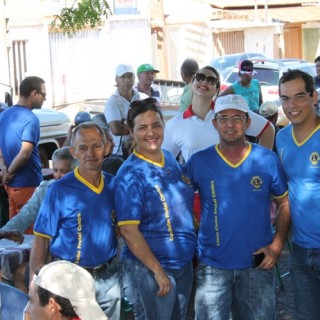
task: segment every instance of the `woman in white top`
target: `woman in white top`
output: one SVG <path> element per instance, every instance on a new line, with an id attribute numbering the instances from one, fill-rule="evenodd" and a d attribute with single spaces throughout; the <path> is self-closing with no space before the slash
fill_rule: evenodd
<path id="1" fill-rule="evenodd" d="M 187 161 L 192 154 L 219 142 L 219 136 L 212 123 L 215 114 L 214 110 L 215 100 L 219 93 L 220 85 L 220 77 L 218 71 L 208 65 L 198 71 L 195 76 L 192 83 L 192 88 L 193 94 L 192 103 L 187 110 L 178 114 L 166 124 L 164 141 L 162 148 L 168 150 L 176 157 L 181 151 L 184 160 Z M 246 133 L 247 135 L 258 139 L 259 143 L 271 150 L 274 142 L 274 127 L 268 120 L 253 112 L 249 111 L 249 115 L 251 119 L 251 124 Z"/>

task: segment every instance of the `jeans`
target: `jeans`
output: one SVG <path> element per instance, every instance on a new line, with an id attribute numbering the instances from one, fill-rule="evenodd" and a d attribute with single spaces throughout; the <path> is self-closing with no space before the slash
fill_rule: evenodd
<path id="1" fill-rule="evenodd" d="M 233 320 L 270 320 L 275 319 L 275 273 L 273 269 L 269 270 L 255 269 L 233 270 L 217 269 L 200 263 L 197 270 L 196 279 L 195 313 L 197 320 L 229 320 L 230 311 L 231 311 Z"/>
<path id="2" fill-rule="evenodd" d="M 188 302 L 191 294 L 193 278 L 193 268 L 191 262 L 182 269 L 165 269 L 171 281 L 172 287 L 169 293 L 163 297 L 159 297 L 157 294 L 159 288 L 152 271 L 139 261 L 135 261 L 128 259 L 126 259 L 121 262 L 121 267 L 123 278 L 123 285 L 124 292 L 129 302 L 133 309 L 135 320 L 179 320 L 185 319 L 186 315 Z"/>
<path id="3" fill-rule="evenodd" d="M 96 274 L 92 274 L 95 280 L 96 288 L 96 299 L 98 303 L 107 316 L 109 320 L 120 320 L 120 307 L 121 303 L 120 286 L 118 269 L 116 259 L 113 259 L 108 269 L 106 269 Z"/>
<path id="4" fill-rule="evenodd" d="M 292 250 L 290 268 L 290 273 L 292 281 L 294 296 L 295 314 L 297 320 L 316 320 L 320 319 L 320 249 L 305 249 L 293 243 Z"/>
<path id="5" fill-rule="evenodd" d="M 23 319 L 24 310 L 28 302 L 28 295 L 12 286 L 5 284 L 0 282 L 0 319 L 20 320 Z"/>

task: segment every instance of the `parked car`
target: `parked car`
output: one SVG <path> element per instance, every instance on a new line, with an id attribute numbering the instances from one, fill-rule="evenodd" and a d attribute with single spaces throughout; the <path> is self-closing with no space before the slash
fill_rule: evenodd
<path id="1" fill-rule="evenodd" d="M 49 161 L 51 158 L 54 151 L 58 148 L 62 146 L 67 136 L 68 131 L 70 123 L 69 117 L 65 114 L 61 112 L 51 109 L 41 108 L 43 109 L 33 109 L 34 114 L 38 117 L 40 124 L 39 154 L 41 159 L 43 169 L 44 168 L 49 168 Z M 5 94 L 5 98 L 3 103 L 0 103 L 0 113 L 4 110 L 12 105 L 12 94 L 6 91 Z"/>
<path id="2" fill-rule="evenodd" d="M 234 53 L 236 54 L 231 54 L 222 56 L 212 59 L 209 63 L 209 65 L 213 67 L 217 70 L 218 70 L 223 80 L 231 70 L 235 67 L 237 67 L 242 60 L 255 59 L 266 59 L 265 55 L 261 53 Z"/>
<path id="3" fill-rule="evenodd" d="M 285 72 L 289 69 L 299 69 L 315 77 L 316 73 L 314 63 L 310 63 L 304 60 L 294 59 L 269 59 L 257 60 L 251 59 L 253 62 L 255 72 L 253 77 L 260 82 L 263 98 L 264 101 L 278 101 L 279 99 L 278 82 L 284 71 Z M 229 86 L 234 82 L 238 81 L 239 77 L 238 75 L 239 69 L 234 67 L 225 78 L 221 85 L 221 91 L 225 90 Z M 278 123 L 280 126 L 284 126 L 289 123 L 283 112 L 281 104 L 279 102 L 279 112 Z"/>

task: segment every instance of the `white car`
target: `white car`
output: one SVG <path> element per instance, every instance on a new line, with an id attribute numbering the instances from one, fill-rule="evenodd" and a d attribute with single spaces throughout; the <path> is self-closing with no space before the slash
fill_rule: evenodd
<path id="1" fill-rule="evenodd" d="M 306 61 L 302 60 L 294 59 L 265 59 L 261 60 L 252 60 L 254 67 L 255 74 L 252 76 L 260 82 L 263 97 L 263 101 L 279 101 L 279 95 L 278 84 L 279 80 L 284 72 L 288 71 L 288 69 L 298 69 L 303 71 L 309 74 L 314 77 L 316 74 L 315 65 Z M 233 68 L 225 78 L 221 85 L 221 91 L 225 90 L 229 86 L 239 80 L 239 74 L 238 76 L 239 68 Z M 279 107 L 278 122 L 277 122 L 280 126 L 284 126 L 289 123 L 283 112 L 281 104 L 279 102 Z"/>

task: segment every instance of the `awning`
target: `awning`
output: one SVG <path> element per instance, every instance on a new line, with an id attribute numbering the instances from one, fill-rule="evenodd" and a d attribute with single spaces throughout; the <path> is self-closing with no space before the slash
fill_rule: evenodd
<path id="1" fill-rule="evenodd" d="M 268 20 L 275 19 L 276 21 L 288 23 L 292 23 L 315 22 L 320 22 L 320 5 L 316 6 L 304 6 L 300 7 L 280 8 L 268 8 L 267 12 Z M 257 12 L 258 19 L 264 21 L 266 13 L 264 9 L 258 9 Z M 254 17 L 255 15 L 255 10 L 243 10 Z"/>

